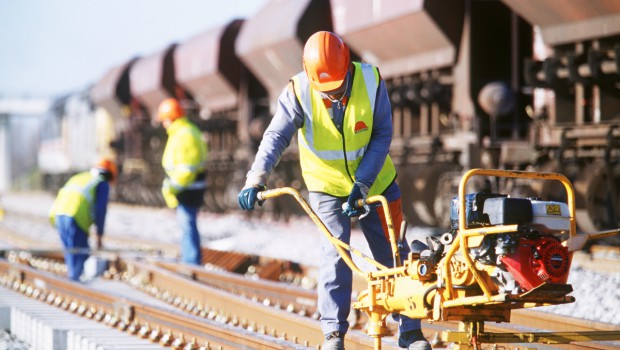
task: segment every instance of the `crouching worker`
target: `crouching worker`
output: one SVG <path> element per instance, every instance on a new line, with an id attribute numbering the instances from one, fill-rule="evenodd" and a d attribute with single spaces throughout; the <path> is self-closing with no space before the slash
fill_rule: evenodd
<path id="1" fill-rule="evenodd" d="M 70 178 L 66 184 L 60 189 L 49 213 L 50 222 L 57 228 L 65 251 L 64 256 L 67 267 L 68 276 L 71 280 L 78 281 L 84 269 L 84 264 L 89 256 L 89 245 L 88 240 L 90 227 L 94 224 L 96 228 L 95 243 L 97 249 L 101 249 L 110 188 L 109 184 L 117 178 L 117 168 L 114 162 L 108 159 L 101 159 L 91 170 L 77 174 Z"/>

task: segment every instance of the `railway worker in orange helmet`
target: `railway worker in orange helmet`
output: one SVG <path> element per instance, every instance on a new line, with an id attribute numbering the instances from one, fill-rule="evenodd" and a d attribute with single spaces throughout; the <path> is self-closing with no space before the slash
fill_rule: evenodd
<path id="1" fill-rule="evenodd" d="M 57 228 L 65 251 L 64 255 L 67 268 L 68 277 L 72 280 L 79 281 L 84 268 L 84 264 L 89 256 L 89 245 L 88 240 L 90 227 L 94 224 L 96 229 L 94 238 L 97 249 L 101 249 L 110 190 L 109 184 L 117 178 L 118 171 L 116 165 L 111 159 L 103 158 L 89 170 L 72 176 L 64 186 L 59 191 L 50 211 L 49 216 L 51 224 Z"/>
<path id="2" fill-rule="evenodd" d="M 200 237 L 197 225 L 197 218 L 198 212 L 203 203 L 206 186 L 206 174 L 207 146 L 198 127 L 187 118 L 185 111 L 178 100 L 174 98 L 168 98 L 160 103 L 158 110 L 158 118 L 162 123 L 168 135 L 168 139 L 162 158 L 162 163 L 166 176 L 162 188 L 162 193 L 168 208 L 176 208 L 177 216 L 182 231 L 181 246 L 181 261 L 188 264 L 201 265 L 202 261 Z"/>
<path id="3" fill-rule="evenodd" d="M 322 31 L 314 34 L 307 40 L 303 53 L 303 71 L 294 76 L 279 97 L 278 109 L 264 134 L 253 164 L 247 175 L 246 182 L 238 197 L 240 208 L 253 211 L 257 198 L 257 193 L 265 188 L 269 177 L 294 135 L 298 136 L 301 169 L 305 183 L 309 191 L 309 200 L 312 208 L 334 236 L 346 243 L 350 241 L 351 217 L 359 217 L 359 223 L 375 259 L 383 265 L 393 266 L 391 250 L 383 211 L 376 208 L 355 208 L 354 204 L 357 200 L 380 194 L 386 197 L 389 203 L 397 235 L 402 221 L 401 194 L 396 181 L 396 170 L 388 154 L 392 137 L 392 119 L 391 108 L 386 88 L 377 68 L 368 64 L 351 61 L 349 49 L 338 35 L 330 32 Z M 352 287 L 352 272 L 326 237 L 322 236 L 318 296 L 322 330 L 326 339 L 321 349 L 344 349 L 344 335 L 350 327 L 347 318 L 350 311 Z M 421 332 L 420 320 L 395 316 L 399 323 L 399 347 L 426 350 L 432 348 Z M 406 257 L 409 249 L 405 244 L 401 256 Z"/>

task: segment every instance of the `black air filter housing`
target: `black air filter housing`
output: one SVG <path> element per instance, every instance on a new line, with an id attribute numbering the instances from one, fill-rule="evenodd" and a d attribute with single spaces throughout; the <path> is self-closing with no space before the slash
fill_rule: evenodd
<path id="1" fill-rule="evenodd" d="M 517 198 L 511 198 L 504 197 L 500 198 L 489 198 L 484 203 L 483 212 L 488 218 L 490 225 L 503 225 L 520 224 L 532 222 L 533 218 L 531 201 L 529 199 Z"/>

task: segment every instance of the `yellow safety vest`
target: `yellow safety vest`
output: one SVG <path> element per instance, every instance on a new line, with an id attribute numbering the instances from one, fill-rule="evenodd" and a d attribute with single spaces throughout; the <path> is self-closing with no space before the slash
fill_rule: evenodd
<path id="1" fill-rule="evenodd" d="M 309 191 L 323 192 L 332 195 L 341 197 L 348 196 L 355 180 L 355 174 L 371 139 L 375 102 L 379 81 L 379 75 L 376 68 L 367 64 L 354 62 L 354 71 L 353 84 L 343 119 L 343 134 L 341 134 L 333 122 L 320 94 L 309 86 L 307 77 L 303 71 L 292 78 L 295 93 L 304 113 L 304 124 L 298 134 L 300 162 L 304 180 Z M 392 183 L 396 176 L 396 171 L 391 159 L 388 155 L 375 181 L 368 192 L 370 196 L 380 194 Z"/>
<path id="2" fill-rule="evenodd" d="M 84 232 L 88 233 L 94 219 L 95 190 L 97 186 L 103 179 L 88 172 L 82 172 L 71 177 L 67 183 L 59 191 L 50 211 L 49 216 L 51 223 L 55 225 L 55 218 L 58 214 L 73 217 L 77 224 Z"/>
<path id="3" fill-rule="evenodd" d="M 201 131 L 185 117 L 177 119 L 167 128 L 168 140 L 162 158 L 162 164 L 175 194 L 182 190 L 206 188 L 204 179 L 196 181 L 197 174 L 204 173 L 208 154 L 207 146 L 202 137 Z"/>

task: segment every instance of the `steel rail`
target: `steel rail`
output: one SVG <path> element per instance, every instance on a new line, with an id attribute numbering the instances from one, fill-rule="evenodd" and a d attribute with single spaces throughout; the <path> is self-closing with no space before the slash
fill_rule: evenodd
<path id="1" fill-rule="evenodd" d="M 225 319 L 275 337 L 289 340 L 307 347 L 316 347 L 322 344 L 324 337 L 318 321 L 282 310 L 269 307 L 260 303 L 207 286 L 159 267 L 143 262 L 133 261 L 128 267 L 134 276 L 132 285 L 147 292 L 152 291 L 156 293 L 166 292 L 175 299 L 181 301 L 178 306 L 183 309 L 188 309 L 189 302 L 199 308 L 205 313 L 210 314 L 215 318 Z M 353 349 L 370 349 L 373 345 L 372 338 L 350 334 L 345 339 L 345 347 Z"/>
<path id="2" fill-rule="evenodd" d="M 515 310 L 512 318 L 511 323 L 501 324 L 492 324 L 484 325 L 487 331 L 507 332 L 514 331 L 515 327 L 524 326 L 529 328 L 559 331 L 566 331 L 570 330 L 575 331 L 612 330 L 619 328 L 617 326 L 576 319 L 571 319 L 561 316 L 530 310 Z M 556 345 L 560 348 L 577 349 L 593 348 L 598 349 L 613 349 L 618 347 L 597 343 L 581 343 L 573 344 Z M 430 328 L 441 329 L 450 323 L 437 322 Z M 154 329 L 156 323 L 150 317 L 145 317 Z M 187 271 L 183 272 L 181 269 L 175 273 L 183 274 L 189 278 L 193 276 L 187 276 Z M 122 310 L 121 303 L 116 303 L 116 308 Z M 260 282 L 253 286 L 260 290 Z M 60 285 L 59 289 L 66 290 L 68 289 Z M 139 313 L 149 315 L 149 312 L 137 312 Z M 355 334 L 347 338 L 356 338 Z M 268 286 L 274 283 L 267 283 Z M 187 316 L 177 316 L 181 318 Z M 234 278 L 228 281 L 234 281 Z M 212 342 L 209 344 L 216 344 Z"/>
<path id="3" fill-rule="evenodd" d="M 560 321 L 557 325 L 549 320 L 556 318 L 562 320 L 564 317 L 546 313 L 537 312 L 544 315 L 542 317 L 530 316 L 528 315 L 538 313 L 532 310 L 513 310 L 513 315 L 510 323 L 501 324 L 485 325 L 486 330 L 509 330 L 514 326 L 522 325 L 531 328 L 564 332 L 573 331 L 587 331 L 608 330 L 618 330 L 617 326 L 602 324 L 591 326 L 592 322 L 583 320 L 571 319 L 567 326 L 562 326 Z M 560 348 L 586 348 L 609 349 L 614 349 L 618 347 L 595 343 L 584 343 L 580 342 L 575 344 L 555 345 Z M 179 269 L 176 273 L 185 275 L 186 278 L 199 280 L 196 275 L 184 273 Z M 13 269 L 12 275 L 18 280 L 22 273 Z M 347 341 L 358 337 L 358 335 L 352 334 L 347 335 Z M 227 319 L 232 320 L 226 315 L 219 318 L 220 322 Z M 124 305 L 121 303 L 116 303 L 116 309 L 124 309 L 118 305 Z M 191 315 L 178 315 L 178 317 L 185 318 L 186 316 L 191 317 Z M 102 309 L 90 305 L 89 309 Z M 269 330 L 265 327 L 262 332 L 266 334 Z M 254 286 L 260 290 L 260 283 Z M 148 312 L 140 312 L 137 313 L 148 315 Z M 245 328 L 242 328 L 238 331 L 243 332 Z M 433 326 L 437 326 L 443 323 L 437 323 Z M 274 302 L 277 299 L 274 293 Z M 234 283 L 232 280 L 226 283 Z M 151 322 L 153 326 L 157 323 Z M 347 348 L 352 347 L 347 344 Z M 278 333 L 271 332 L 275 335 Z M 95 303 L 90 304 L 95 306 Z M 359 341 L 363 344 L 365 342 Z M 365 348 L 364 346 L 359 348 Z"/>
<path id="4" fill-rule="evenodd" d="M 82 316 L 103 320 L 111 326 L 122 330 L 139 329 L 144 332 L 144 327 L 148 328 L 147 336 L 159 329 L 160 335 L 153 339 L 163 345 L 180 348 L 193 341 L 198 349 L 199 344 L 206 344 L 207 348 L 236 349 L 282 349 L 299 347 L 294 343 L 223 323 L 182 313 L 177 310 L 165 310 L 136 300 L 110 295 L 58 277 L 20 264 L 12 264 L 0 258 L 0 279 L 7 287 L 73 312 L 83 309 Z M 96 313 L 106 314 L 97 318 Z"/>
<path id="5" fill-rule="evenodd" d="M 245 276 L 224 271 L 210 270 L 205 270 L 204 268 L 189 266 L 175 263 L 156 261 L 156 265 L 165 269 L 181 275 L 185 275 L 189 278 L 205 285 L 211 286 L 239 295 L 244 295 L 252 299 L 257 299 L 265 304 L 273 304 L 286 305 L 285 309 L 290 312 L 297 311 L 298 315 L 302 310 L 304 315 L 312 316 L 317 311 L 317 294 L 315 289 L 307 289 L 286 283 L 263 280 L 258 280 L 245 277 Z M 290 306 L 296 306 L 292 311 Z"/>

